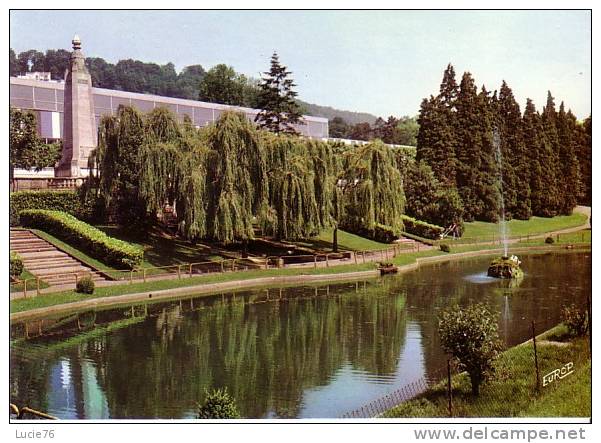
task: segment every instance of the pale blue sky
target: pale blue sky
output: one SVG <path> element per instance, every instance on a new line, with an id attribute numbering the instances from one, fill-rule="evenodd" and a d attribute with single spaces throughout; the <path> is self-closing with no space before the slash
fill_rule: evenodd
<path id="1" fill-rule="evenodd" d="M 591 113 L 590 85 L 591 79 L 591 40 L 590 11 L 395 11 L 391 12 L 341 11 L 270 12 L 258 11 L 11 11 L 10 46 L 18 52 L 28 49 L 70 48 L 70 41 L 74 33 L 80 34 L 85 55 L 102 57 L 113 63 L 127 57 L 161 64 L 172 61 L 178 70 L 187 65 L 200 64 L 207 69 L 218 63 L 230 64 L 239 72 L 257 77 L 268 68 L 270 54 L 276 49 L 281 61 L 293 71 L 300 98 L 306 101 L 354 111 L 364 111 L 383 116 L 416 115 L 422 98 L 437 92 L 444 68 L 451 61 L 459 77 L 466 69 L 473 74 L 478 84 L 484 83 L 490 90 L 497 89 L 504 78 L 511 86 L 523 109 L 526 97 L 532 98 L 539 109 L 544 105 L 548 88 L 552 91 L 558 105 L 562 99 L 580 119 Z"/>

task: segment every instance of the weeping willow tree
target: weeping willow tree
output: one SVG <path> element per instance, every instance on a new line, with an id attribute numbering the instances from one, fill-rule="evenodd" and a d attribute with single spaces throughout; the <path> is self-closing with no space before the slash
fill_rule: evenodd
<path id="1" fill-rule="evenodd" d="M 98 132 L 98 146 L 88 160 L 92 170 L 85 189 L 90 193 L 94 192 L 102 201 L 104 212 L 113 212 L 119 222 L 125 226 L 136 227 L 144 223 L 146 216 L 146 209 L 139 196 L 138 173 L 140 166 L 139 157 L 140 149 L 145 139 L 145 127 L 142 115 L 131 107 L 120 106 L 114 116 L 104 116 L 100 122 Z"/>
<path id="2" fill-rule="evenodd" d="M 207 193 L 209 197 L 207 209 L 207 235 L 213 239 L 227 244 L 240 240 L 246 245 L 249 239 L 254 239 L 253 220 L 260 222 L 267 215 L 268 181 L 265 155 L 260 136 L 254 125 L 241 113 L 225 112 L 210 130 L 207 138 L 210 151 L 206 155 L 206 170 L 208 174 Z"/>
<path id="3" fill-rule="evenodd" d="M 344 226 L 354 232 L 366 232 L 373 233 L 378 224 L 388 226 L 396 234 L 400 233 L 403 227 L 401 216 L 404 210 L 405 199 L 402 181 L 393 150 L 377 139 L 369 144 L 345 152 L 345 166 L 341 182 L 344 189 L 344 197 L 345 215 Z"/>
<path id="4" fill-rule="evenodd" d="M 267 226 L 267 232 L 273 235 L 278 239 L 295 239 L 306 238 L 316 233 L 322 225 L 316 196 L 315 183 L 315 176 L 312 159 L 303 140 L 297 137 L 280 135 L 268 137 L 267 152 L 270 185 L 269 190 L 269 203 L 272 215 Z"/>

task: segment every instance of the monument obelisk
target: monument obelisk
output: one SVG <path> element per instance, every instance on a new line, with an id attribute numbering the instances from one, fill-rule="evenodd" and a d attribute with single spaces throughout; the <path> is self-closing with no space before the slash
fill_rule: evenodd
<path id="1" fill-rule="evenodd" d="M 86 169 L 89 152 L 97 146 L 97 130 L 95 122 L 91 76 L 85 65 L 85 58 L 81 50 L 81 41 L 76 34 L 72 40 L 73 50 L 65 77 L 63 140 L 62 157 L 55 171 L 55 177 L 83 177 L 82 168 Z"/>

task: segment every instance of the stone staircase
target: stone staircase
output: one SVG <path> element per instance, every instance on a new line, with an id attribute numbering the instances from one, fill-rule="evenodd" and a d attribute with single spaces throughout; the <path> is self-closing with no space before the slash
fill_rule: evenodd
<path id="1" fill-rule="evenodd" d="M 95 270 L 83 264 L 68 254 L 58 249 L 29 230 L 16 230 L 10 229 L 10 250 L 18 253 L 22 259 L 25 267 L 30 273 L 52 286 L 57 285 L 67 285 L 75 283 L 75 273 L 80 279 Z M 100 281 L 107 280 L 103 276 L 96 274 L 92 274 L 92 279 L 96 281 Z"/>

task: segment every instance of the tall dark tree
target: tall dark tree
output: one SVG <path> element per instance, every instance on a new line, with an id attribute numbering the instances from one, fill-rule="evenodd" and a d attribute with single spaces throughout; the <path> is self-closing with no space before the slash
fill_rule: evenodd
<path id="1" fill-rule="evenodd" d="M 531 201 L 532 214 L 539 215 L 548 216 L 547 208 L 546 183 L 544 175 L 546 173 L 544 166 L 546 157 L 544 134 L 541 116 L 536 110 L 535 106 L 531 99 L 527 99 L 526 105 L 523 117 L 523 132 L 525 145 L 529 158 Z"/>
<path id="2" fill-rule="evenodd" d="M 577 136 L 578 140 L 577 147 L 577 157 L 580 164 L 580 168 L 582 195 L 577 202 L 580 204 L 590 206 L 592 202 L 592 117 L 590 116 L 583 121 L 583 123 L 577 125 Z"/>
<path id="3" fill-rule="evenodd" d="M 18 60 L 19 72 L 23 73 L 41 71 L 45 71 L 45 58 L 44 53 L 36 50 L 30 50 L 19 53 L 17 60 Z"/>
<path id="4" fill-rule="evenodd" d="M 271 58 L 271 66 L 269 71 L 265 72 L 265 76 L 261 81 L 259 94 L 257 98 L 257 104 L 260 111 L 255 118 L 255 120 L 261 128 L 276 133 L 299 134 L 293 125 L 302 123 L 300 108 L 295 99 L 298 94 L 292 89 L 296 86 L 290 76 L 292 73 L 288 71 L 286 66 L 280 64 L 278 55 L 274 52 Z"/>
<path id="5" fill-rule="evenodd" d="M 479 95 L 471 74 L 466 72 L 463 76 L 456 102 L 457 114 L 457 127 L 456 132 L 460 147 L 457 151 L 457 188 L 462 200 L 465 212 L 465 220 L 497 221 L 499 214 L 499 207 L 500 187 L 498 169 L 495 160 L 495 138 L 493 124 L 493 108 L 488 93 L 484 88 Z"/>
<path id="6" fill-rule="evenodd" d="M 450 114 L 439 97 L 431 97 L 428 99 L 424 99 L 421 105 L 418 120 L 420 128 L 417 138 L 417 148 L 416 157 L 417 161 L 424 161 L 429 164 L 438 180 L 448 186 L 454 187 L 456 184 L 456 161 L 454 141 L 455 137 L 455 132 Z"/>
<path id="7" fill-rule="evenodd" d="M 499 94 L 497 109 L 497 123 L 499 139 L 503 161 L 503 192 L 507 214 L 507 218 L 515 218 L 523 220 L 529 219 L 531 215 L 529 158 L 523 138 L 522 117 L 519 105 L 516 100 L 510 87 L 503 81 Z"/>
<path id="8" fill-rule="evenodd" d="M 565 107 L 563 102 L 561 102 L 559 112 L 557 116 L 557 126 L 559 145 L 559 166 L 561 178 L 558 182 L 558 187 L 560 192 L 561 198 L 559 202 L 559 212 L 565 215 L 569 215 L 577 204 L 578 200 L 582 194 L 579 163 L 576 154 L 578 140 L 577 127 L 577 121 L 571 111 L 566 112 Z"/>
<path id="9" fill-rule="evenodd" d="M 549 90 L 547 97 L 547 102 L 541 114 L 542 126 L 543 133 L 542 142 L 539 148 L 539 159 L 544 174 L 543 178 L 546 191 L 543 197 L 543 206 L 539 215 L 544 216 L 554 216 L 558 214 L 560 208 L 562 196 L 560 186 L 559 143 L 559 137 L 557 127 L 558 119 L 553 96 Z"/>

